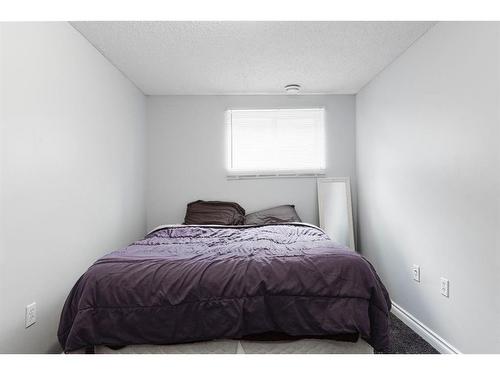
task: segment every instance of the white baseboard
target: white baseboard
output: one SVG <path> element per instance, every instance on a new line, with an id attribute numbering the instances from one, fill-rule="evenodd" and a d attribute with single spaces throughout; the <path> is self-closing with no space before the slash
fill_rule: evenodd
<path id="1" fill-rule="evenodd" d="M 438 351 L 443 354 L 461 354 L 461 352 L 446 341 L 417 319 L 411 314 L 396 303 L 392 301 L 392 307 L 391 312 L 402 321 L 410 328 L 431 345 Z"/>

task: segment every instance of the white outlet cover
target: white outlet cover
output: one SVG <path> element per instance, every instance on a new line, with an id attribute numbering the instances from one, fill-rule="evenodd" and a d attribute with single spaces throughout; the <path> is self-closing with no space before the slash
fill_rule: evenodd
<path id="1" fill-rule="evenodd" d="M 440 291 L 443 296 L 448 297 L 449 297 L 449 280 L 443 277 L 441 277 L 440 282 Z"/>
<path id="2" fill-rule="evenodd" d="M 420 266 L 414 264 L 412 268 L 413 280 L 417 282 L 420 282 Z"/>
<path id="3" fill-rule="evenodd" d="M 36 303 L 34 302 L 26 306 L 25 313 L 25 328 L 27 328 L 36 323 Z"/>

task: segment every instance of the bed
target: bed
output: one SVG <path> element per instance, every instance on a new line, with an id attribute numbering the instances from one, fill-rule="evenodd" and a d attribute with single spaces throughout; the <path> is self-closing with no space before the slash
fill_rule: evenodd
<path id="1" fill-rule="evenodd" d="M 143 239 L 99 259 L 83 274 L 72 289 L 63 308 L 58 333 L 59 340 L 65 352 L 73 352 L 86 348 L 109 347 L 113 350 L 143 346 L 210 342 L 214 340 L 239 340 L 249 347 L 256 344 L 252 337 L 269 334 L 283 334 L 290 338 L 312 340 L 338 338 L 362 338 L 376 350 L 384 350 L 388 345 L 389 312 L 391 305 L 388 293 L 371 264 L 359 254 L 336 244 L 318 227 L 303 223 L 283 223 L 264 225 L 176 225 L 160 227 L 150 233 Z"/>

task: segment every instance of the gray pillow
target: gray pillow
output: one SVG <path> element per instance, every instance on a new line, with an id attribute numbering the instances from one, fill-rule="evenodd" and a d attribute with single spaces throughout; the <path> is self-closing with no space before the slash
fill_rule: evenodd
<path id="1" fill-rule="evenodd" d="M 279 206 L 251 213 L 245 216 L 245 224 L 252 225 L 279 223 L 290 222 L 302 222 L 296 211 L 294 205 L 282 205 Z"/>

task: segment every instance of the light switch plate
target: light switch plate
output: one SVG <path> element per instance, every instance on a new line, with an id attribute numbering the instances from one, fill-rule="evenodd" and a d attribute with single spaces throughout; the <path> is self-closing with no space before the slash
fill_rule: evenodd
<path id="1" fill-rule="evenodd" d="M 36 302 L 34 302 L 26 306 L 25 313 L 25 328 L 27 328 L 36 323 Z"/>

